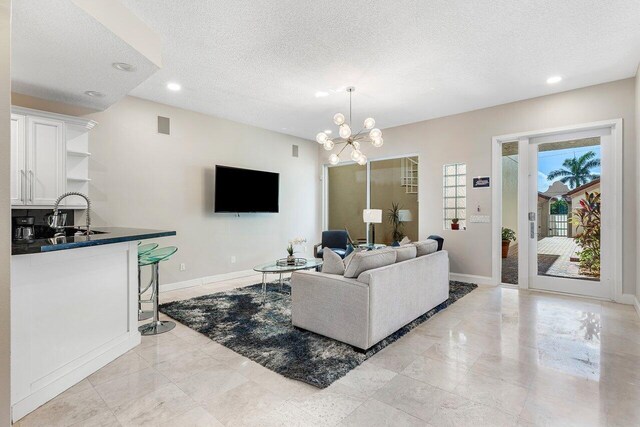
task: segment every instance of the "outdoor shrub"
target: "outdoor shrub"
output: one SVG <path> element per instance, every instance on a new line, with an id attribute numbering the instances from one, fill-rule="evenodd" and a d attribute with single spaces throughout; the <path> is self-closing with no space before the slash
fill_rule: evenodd
<path id="1" fill-rule="evenodd" d="M 580 207 L 574 210 L 573 221 L 578 228 L 578 233 L 575 237 L 576 243 L 580 246 L 579 257 L 580 268 L 582 273 L 599 277 L 600 275 L 600 245 L 601 223 L 601 215 L 600 211 L 601 203 L 601 194 L 597 192 L 590 193 L 585 191 L 585 198 L 580 201 Z"/>

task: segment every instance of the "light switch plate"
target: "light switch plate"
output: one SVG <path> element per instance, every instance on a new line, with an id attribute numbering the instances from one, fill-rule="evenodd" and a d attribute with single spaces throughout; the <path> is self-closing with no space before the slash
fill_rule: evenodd
<path id="1" fill-rule="evenodd" d="M 490 216 L 488 215 L 472 215 L 470 218 L 470 223 L 490 223 Z"/>

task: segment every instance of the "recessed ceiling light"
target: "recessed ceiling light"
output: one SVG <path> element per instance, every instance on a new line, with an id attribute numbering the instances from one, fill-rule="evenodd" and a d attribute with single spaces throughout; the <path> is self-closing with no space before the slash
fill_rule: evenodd
<path id="1" fill-rule="evenodd" d="M 324 133 L 330 135 L 328 134 L 332 134 L 332 130 L 324 130 Z"/>
<path id="2" fill-rule="evenodd" d="M 131 64 L 119 62 L 116 62 L 111 65 L 116 69 L 122 71 L 128 72 L 132 72 L 136 70 L 135 66 L 131 65 Z"/>
<path id="3" fill-rule="evenodd" d="M 173 82 L 171 82 L 167 84 L 167 88 L 172 91 L 177 91 L 181 90 L 181 85 L 177 83 Z"/>
<path id="4" fill-rule="evenodd" d="M 84 92 L 85 95 L 93 97 L 103 97 L 106 96 L 102 93 L 98 91 L 89 90 Z"/>
<path id="5" fill-rule="evenodd" d="M 558 83 L 563 80 L 561 76 L 551 76 L 546 80 L 547 84 L 553 84 Z"/>
<path id="6" fill-rule="evenodd" d="M 325 97 L 329 95 L 329 93 L 324 91 L 318 91 L 315 93 L 315 97 L 319 98 L 320 97 Z"/>

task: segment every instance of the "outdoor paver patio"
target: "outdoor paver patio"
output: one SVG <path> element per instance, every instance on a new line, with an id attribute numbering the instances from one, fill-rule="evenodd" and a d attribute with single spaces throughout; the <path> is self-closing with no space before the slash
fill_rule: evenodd
<path id="1" fill-rule="evenodd" d="M 572 262 L 571 257 L 577 252 L 578 247 L 573 238 L 563 237 L 545 237 L 538 241 L 538 274 L 541 275 L 592 280 L 597 280 L 599 279 L 580 274 L 578 262 Z M 510 247 L 508 258 L 502 260 L 502 283 L 517 284 L 518 246 L 519 245 L 515 244 Z"/>

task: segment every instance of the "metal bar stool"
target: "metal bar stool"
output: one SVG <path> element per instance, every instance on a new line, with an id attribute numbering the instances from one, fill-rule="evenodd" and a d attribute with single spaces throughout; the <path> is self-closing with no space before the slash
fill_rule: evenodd
<path id="1" fill-rule="evenodd" d="M 157 335 L 171 330 L 177 325 L 172 321 L 159 321 L 159 263 L 168 259 L 177 251 L 177 247 L 165 247 L 154 250 L 139 258 L 139 266 L 151 265 L 152 269 L 152 287 L 153 317 L 152 322 L 141 326 L 138 328 L 142 335 Z"/>
<path id="2" fill-rule="evenodd" d="M 159 245 L 156 243 L 151 243 L 143 245 L 139 243 L 138 250 L 138 279 L 139 287 L 138 310 L 138 320 L 141 321 L 149 319 L 153 316 L 153 311 L 142 311 L 142 303 L 153 303 L 153 294 L 149 300 L 142 300 L 142 295 L 152 286 L 153 277 L 149 282 L 144 288 L 142 287 L 141 276 L 141 270 L 140 259 L 145 255 L 156 249 Z"/>

